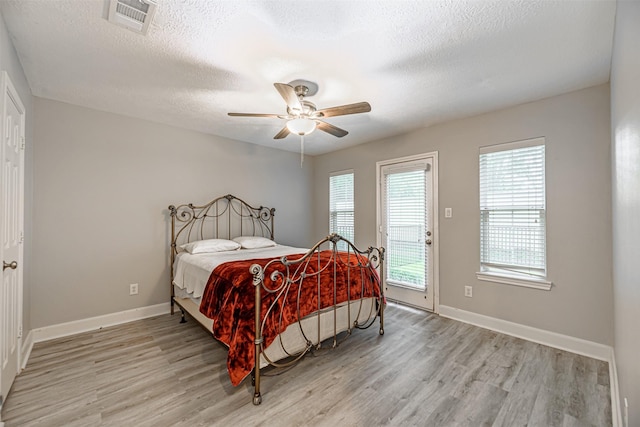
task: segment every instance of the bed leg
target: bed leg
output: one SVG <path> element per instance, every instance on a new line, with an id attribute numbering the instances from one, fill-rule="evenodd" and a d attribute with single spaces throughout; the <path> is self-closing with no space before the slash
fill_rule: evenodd
<path id="1" fill-rule="evenodd" d="M 254 388 L 253 404 L 256 405 L 260 405 L 262 401 L 262 399 L 260 389 L 260 368 L 257 364 L 252 375 L 252 385 Z"/>
<path id="2" fill-rule="evenodd" d="M 259 392 L 255 392 L 257 393 L 254 393 L 253 402 L 254 405 L 260 405 L 262 401 L 261 395 Z"/>
<path id="3" fill-rule="evenodd" d="M 381 301 L 379 309 L 380 325 L 379 333 L 380 335 L 384 335 L 384 315 L 385 303 Z"/>
<path id="4" fill-rule="evenodd" d="M 183 324 L 181 323 L 186 323 L 187 321 L 185 316 L 185 312 L 184 309 L 181 308 L 181 318 L 180 323 Z"/>

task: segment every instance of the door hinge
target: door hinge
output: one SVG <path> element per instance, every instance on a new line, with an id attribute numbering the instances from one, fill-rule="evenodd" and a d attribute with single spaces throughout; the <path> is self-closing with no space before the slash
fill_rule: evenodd
<path id="1" fill-rule="evenodd" d="M 21 324 L 18 329 L 17 338 L 22 338 L 23 328 Z"/>
<path id="2" fill-rule="evenodd" d="M 19 243 L 22 244 L 24 241 L 24 233 L 22 230 L 20 233 L 19 239 Z"/>
<path id="3" fill-rule="evenodd" d="M 25 148 L 25 138 L 23 137 L 21 137 L 21 143 L 20 147 L 23 151 Z"/>

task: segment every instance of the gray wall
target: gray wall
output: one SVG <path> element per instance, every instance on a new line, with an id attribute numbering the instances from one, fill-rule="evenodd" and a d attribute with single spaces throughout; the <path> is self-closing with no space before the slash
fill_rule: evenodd
<path id="1" fill-rule="evenodd" d="M 169 204 L 191 203 L 202 204 L 217 196 L 232 193 L 252 204 L 276 207 L 276 239 L 280 242 L 295 245 L 310 245 L 312 157 L 306 160 L 301 170 L 297 154 L 230 140 L 35 97 L 35 123 L 33 243 L 32 326 L 36 328 L 169 301 L 168 256 L 169 227 L 167 208 Z M 139 296 L 128 296 L 129 283 L 139 283 Z"/>
<path id="2" fill-rule="evenodd" d="M 356 245 L 365 247 L 376 243 L 376 161 L 434 151 L 439 152 L 440 304 L 608 345 L 613 345 L 612 267 L 611 252 L 611 187 L 609 85 L 595 87 L 474 117 L 441 124 L 398 137 L 374 142 L 317 157 L 315 165 L 315 235 L 327 234 L 328 226 L 328 176 L 331 171 L 353 168 L 355 172 Z M 555 283 L 550 292 L 513 286 L 477 281 L 475 274 L 479 267 L 479 237 L 478 150 L 480 146 L 531 138 L 546 136 L 548 277 Z M 464 285 L 473 285 L 473 298 L 464 298 Z M 444 207 L 453 207 L 453 219 L 444 219 Z"/>
<path id="3" fill-rule="evenodd" d="M 614 296 L 615 318 L 615 350 L 621 398 L 627 397 L 629 401 L 629 426 L 640 425 L 640 322 L 640 96 L 640 57 L 638 47 L 640 36 L 640 1 L 619 1 L 617 7 L 616 26 L 611 79 L 613 192 L 612 190 L 613 210 Z"/>
<path id="4" fill-rule="evenodd" d="M 23 308 L 23 327 L 25 331 L 31 330 L 30 315 L 31 285 L 32 278 L 31 271 L 32 230 L 31 223 L 32 216 L 33 174 L 33 100 L 31 91 L 16 53 L 7 31 L 4 21 L 0 13 L 0 70 L 7 72 L 26 110 L 26 118 L 25 123 L 26 127 L 25 168 L 25 234 L 23 270 L 24 277 Z"/>

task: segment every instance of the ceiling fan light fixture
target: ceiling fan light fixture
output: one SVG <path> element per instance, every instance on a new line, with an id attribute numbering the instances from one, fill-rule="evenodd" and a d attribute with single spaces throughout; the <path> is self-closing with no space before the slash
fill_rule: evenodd
<path id="1" fill-rule="evenodd" d="M 290 132 L 299 135 L 307 135 L 313 132 L 316 128 L 316 122 L 308 118 L 297 118 L 288 121 L 286 125 Z"/>

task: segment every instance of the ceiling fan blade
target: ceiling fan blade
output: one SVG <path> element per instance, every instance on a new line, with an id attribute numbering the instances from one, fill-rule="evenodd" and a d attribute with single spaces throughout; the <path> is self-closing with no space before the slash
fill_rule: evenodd
<path id="1" fill-rule="evenodd" d="M 289 129 L 285 126 L 279 133 L 274 136 L 274 139 L 282 139 L 289 135 L 290 133 Z"/>
<path id="2" fill-rule="evenodd" d="M 371 105 L 367 102 L 360 102 L 357 103 L 339 106 L 318 110 L 315 114 L 320 117 L 328 117 L 344 115 L 363 113 L 371 111 Z"/>
<path id="3" fill-rule="evenodd" d="M 337 137 L 343 137 L 347 135 L 349 133 L 345 130 L 337 127 L 326 122 L 320 120 L 316 120 L 317 126 L 317 128 L 321 130 Z"/>
<path id="4" fill-rule="evenodd" d="M 302 106 L 299 99 L 295 92 L 294 88 L 290 85 L 281 83 L 274 83 L 275 88 L 276 88 L 290 109 L 302 112 L 303 110 Z"/>
<path id="5" fill-rule="evenodd" d="M 227 114 L 230 116 L 249 117 L 267 117 L 280 118 L 280 115 L 274 114 L 254 113 L 235 113 L 231 112 Z"/>

